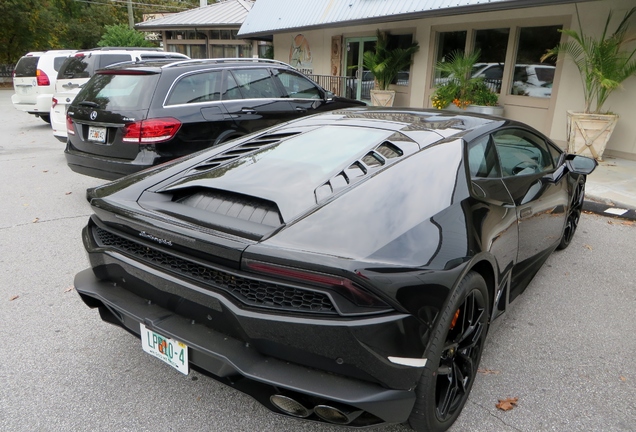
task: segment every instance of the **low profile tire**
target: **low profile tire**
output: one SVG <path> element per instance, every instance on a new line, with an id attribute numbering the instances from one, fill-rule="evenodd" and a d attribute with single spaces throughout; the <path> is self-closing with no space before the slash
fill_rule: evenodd
<path id="1" fill-rule="evenodd" d="M 487 332 L 489 309 L 488 291 L 484 279 L 477 272 L 469 272 L 462 280 L 443 311 L 438 324 L 431 337 L 431 344 L 425 356 L 428 360 L 416 390 L 416 401 L 409 419 L 409 426 L 418 431 L 442 432 L 447 430 L 459 415 L 466 402 L 475 379 Z"/>
<path id="2" fill-rule="evenodd" d="M 563 234 L 557 249 L 562 250 L 567 248 L 571 242 L 574 236 L 579 223 L 583 205 L 585 192 L 585 183 L 578 183 L 574 195 L 573 193 L 572 202 L 568 214 Z"/>
<path id="3" fill-rule="evenodd" d="M 48 123 L 50 123 L 51 122 L 50 115 L 40 115 L 39 117 L 44 121 Z"/>

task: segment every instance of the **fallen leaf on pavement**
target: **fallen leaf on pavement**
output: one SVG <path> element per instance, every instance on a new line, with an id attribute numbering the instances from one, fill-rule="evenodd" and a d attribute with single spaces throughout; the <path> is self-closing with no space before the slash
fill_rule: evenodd
<path id="1" fill-rule="evenodd" d="M 591 251 L 592 250 L 594 249 L 589 245 L 587 244 L 586 243 L 585 248 L 586 248 Z"/>
<path id="2" fill-rule="evenodd" d="M 502 400 L 500 399 L 498 404 L 496 404 L 496 408 L 500 409 L 504 411 L 507 411 L 513 409 L 517 404 L 518 400 L 517 396 L 513 398 L 507 398 Z"/>
<path id="3" fill-rule="evenodd" d="M 614 224 L 614 222 L 610 220 L 608 220 L 607 223 L 610 224 Z"/>
<path id="4" fill-rule="evenodd" d="M 630 226 L 635 224 L 634 223 L 633 221 L 625 221 L 621 224 L 626 225 Z"/>
<path id="5" fill-rule="evenodd" d="M 39 220 L 40 219 L 36 217 L 32 222 L 33 223 L 37 223 Z"/>
<path id="6" fill-rule="evenodd" d="M 483 368 L 485 369 L 480 368 L 479 370 L 478 368 L 478 373 L 487 374 L 499 374 L 500 372 L 501 371 L 488 369 Z"/>
<path id="7" fill-rule="evenodd" d="M 19 295 L 15 295 L 11 297 L 10 297 L 9 301 L 12 301 L 17 299 L 18 297 L 19 299 Z"/>
<path id="8" fill-rule="evenodd" d="M 41 171 L 45 173 L 49 171 L 47 170 L 43 170 L 44 171 Z"/>
<path id="9" fill-rule="evenodd" d="M 63 291 L 66 293 L 72 291 L 74 288 L 74 286 L 71 286 L 69 287 Z"/>
<path id="10" fill-rule="evenodd" d="M 620 376 L 620 380 L 624 382 L 628 379 L 627 378 L 623 376 Z"/>
<path id="11" fill-rule="evenodd" d="M 73 193 L 71 192 L 66 192 L 65 195 L 69 195 Z"/>

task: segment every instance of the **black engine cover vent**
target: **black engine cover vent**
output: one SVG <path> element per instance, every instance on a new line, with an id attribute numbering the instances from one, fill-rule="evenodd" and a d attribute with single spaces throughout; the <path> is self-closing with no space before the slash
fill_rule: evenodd
<path id="1" fill-rule="evenodd" d="M 373 150 L 369 152 L 359 160 L 353 163 L 347 168 L 316 189 L 315 192 L 316 202 L 320 203 L 336 193 L 363 178 L 368 174 L 375 171 L 385 165 L 389 165 L 404 155 L 404 151 L 394 144 L 388 141 L 385 141 Z"/>
<path id="2" fill-rule="evenodd" d="M 201 172 L 215 168 L 222 164 L 236 159 L 245 154 L 259 149 L 269 145 L 277 143 L 286 138 L 296 135 L 301 132 L 295 131 L 294 132 L 274 133 L 260 136 L 238 146 L 230 148 L 224 152 L 220 153 L 192 168 L 191 172 Z"/>
<path id="3" fill-rule="evenodd" d="M 278 207 L 273 202 L 258 198 L 235 193 L 212 189 L 204 189 L 199 188 L 192 190 L 180 191 L 179 195 L 173 198 L 175 202 L 211 213 L 222 215 L 233 218 L 239 219 L 274 228 L 279 227 L 283 222 Z"/>

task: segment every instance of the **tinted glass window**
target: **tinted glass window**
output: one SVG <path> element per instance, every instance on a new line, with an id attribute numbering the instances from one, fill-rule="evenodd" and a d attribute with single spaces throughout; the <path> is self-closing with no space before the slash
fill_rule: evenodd
<path id="1" fill-rule="evenodd" d="M 541 138 L 527 131 L 520 129 L 505 129 L 492 134 L 500 159 L 502 172 L 504 177 L 522 175 L 535 174 L 547 171 L 553 168 L 553 156 L 548 149 L 547 143 Z"/>
<path id="2" fill-rule="evenodd" d="M 236 81 L 231 73 L 227 72 L 225 75 L 225 82 L 223 88 L 222 100 L 243 99 L 239 89 Z"/>
<path id="3" fill-rule="evenodd" d="M 505 61 L 509 35 L 509 28 L 500 28 L 498 29 L 487 29 L 475 31 L 475 49 L 480 51 L 480 55 L 479 62 L 490 64 L 493 66 L 484 71 L 484 77 L 486 82 L 490 89 L 498 93 L 501 91 L 501 83 Z"/>
<path id="4" fill-rule="evenodd" d="M 98 56 L 99 60 L 99 64 L 98 69 L 104 68 L 108 66 L 113 64 L 122 62 L 131 61 L 132 57 L 131 54 L 103 54 Z"/>
<path id="5" fill-rule="evenodd" d="M 278 90 L 272 77 L 270 74 L 268 69 L 246 69 L 244 70 L 232 71 L 243 95 L 246 99 L 255 98 L 271 98 L 282 97 Z"/>
<path id="6" fill-rule="evenodd" d="M 168 98 L 167 105 L 216 101 L 220 100 L 220 82 L 221 72 L 208 72 L 191 75 L 184 77 L 177 82 Z"/>
<path id="7" fill-rule="evenodd" d="M 64 56 L 60 57 L 55 57 L 53 62 L 53 66 L 55 71 L 59 71 L 61 67 L 64 62 L 68 57 L 69 56 Z"/>
<path id="8" fill-rule="evenodd" d="M 445 61 L 452 52 L 459 50 L 464 51 L 466 43 L 467 33 L 466 31 L 455 31 L 453 32 L 442 32 L 438 33 L 438 41 L 436 58 L 436 62 Z M 439 78 L 445 78 L 442 73 L 436 70 L 435 73 L 436 84 Z"/>
<path id="9" fill-rule="evenodd" d="M 66 58 L 58 73 L 58 79 L 63 78 L 89 78 L 93 74 L 94 70 L 93 64 L 95 60 L 91 57 L 85 56 L 74 56 Z"/>
<path id="10" fill-rule="evenodd" d="M 32 77 L 36 76 L 37 64 L 40 57 L 22 57 L 18 62 L 15 68 L 15 77 Z"/>
<path id="11" fill-rule="evenodd" d="M 88 101 L 97 103 L 101 109 L 112 110 L 135 110 L 148 109 L 159 75 L 155 74 L 139 75 L 96 74 L 87 85 L 82 88 L 74 100 L 73 104 L 77 104 L 83 101 Z"/>
<path id="12" fill-rule="evenodd" d="M 512 86 L 510 90 L 511 94 L 535 97 L 549 98 L 552 93 L 552 85 L 556 62 L 556 58 L 547 59 L 543 64 L 540 59 L 547 49 L 554 47 L 560 42 L 561 36 L 559 32 L 560 26 L 543 26 L 541 27 L 526 27 L 520 29 L 518 43 L 515 72 Z"/>
<path id="13" fill-rule="evenodd" d="M 287 71 L 277 71 L 276 75 L 283 85 L 285 89 L 287 97 L 299 99 L 321 99 L 322 97 L 320 90 L 317 87 L 312 81 L 295 73 Z"/>
<path id="14" fill-rule="evenodd" d="M 471 175 L 471 177 L 488 178 L 495 178 L 500 177 L 499 163 L 495 149 L 494 144 L 489 135 L 476 139 L 468 145 L 468 163 Z"/>

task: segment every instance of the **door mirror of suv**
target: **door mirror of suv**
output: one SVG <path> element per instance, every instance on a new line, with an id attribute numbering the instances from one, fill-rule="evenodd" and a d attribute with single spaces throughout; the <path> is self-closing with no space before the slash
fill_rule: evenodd
<path id="1" fill-rule="evenodd" d="M 569 171 L 576 174 L 587 175 L 591 174 L 594 170 L 598 164 L 596 160 L 585 156 L 568 154 L 566 157 L 565 163 Z"/>
<path id="2" fill-rule="evenodd" d="M 324 98 L 326 101 L 327 102 L 333 102 L 333 100 L 335 96 L 331 91 L 325 91 Z"/>

